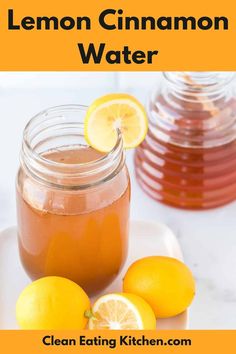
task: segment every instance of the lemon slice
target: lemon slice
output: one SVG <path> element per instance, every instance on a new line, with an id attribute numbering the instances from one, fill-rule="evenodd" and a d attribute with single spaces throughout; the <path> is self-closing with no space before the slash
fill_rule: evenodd
<path id="1" fill-rule="evenodd" d="M 99 298 L 95 303 L 92 310 L 92 316 L 89 320 L 89 329 L 104 329 L 117 330 L 121 329 L 125 330 L 138 329 L 156 329 L 156 320 L 155 315 L 152 309 L 148 303 L 140 297 L 136 295 L 123 293 L 121 294 L 111 294 L 105 295 Z"/>
<path id="2" fill-rule="evenodd" d="M 143 106 L 134 97 L 127 94 L 109 94 L 95 100 L 89 108 L 85 118 L 85 138 L 88 144 L 98 151 L 105 152 L 111 151 L 114 147 L 117 141 L 117 134 L 118 130 L 122 133 L 124 148 L 133 148 L 139 145 L 144 139 L 147 133 L 148 123 L 147 117 Z"/>

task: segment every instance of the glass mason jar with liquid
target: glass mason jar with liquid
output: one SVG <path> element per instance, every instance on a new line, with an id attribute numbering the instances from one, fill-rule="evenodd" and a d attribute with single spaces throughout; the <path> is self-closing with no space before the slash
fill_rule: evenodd
<path id="1" fill-rule="evenodd" d="M 147 108 L 149 119 L 149 130 L 145 140 L 136 150 L 135 157 L 136 177 L 145 192 L 156 200 L 171 206 L 187 209 L 207 209 L 221 206 L 236 199 L 236 95 L 235 84 L 233 83 L 234 73 L 230 72 L 166 72 L 159 86 L 153 93 L 148 103 Z"/>
<path id="2" fill-rule="evenodd" d="M 21 162 L 17 180 L 18 241 L 21 260 L 27 273 L 33 280 L 45 276 L 63 276 L 76 282 L 90 294 L 94 295 L 110 284 L 120 271 L 125 261 L 127 254 L 129 227 L 130 184 L 128 171 L 126 167 L 122 141 L 122 137 L 118 135 L 117 142 L 112 151 L 107 154 L 96 151 L 85 143 L 83 121 L 87 107 L 75 105 L 69 105 L 52 108 L 40 113 L 29 122 L 25 129 L 24 134 L 21 155 Z"/>

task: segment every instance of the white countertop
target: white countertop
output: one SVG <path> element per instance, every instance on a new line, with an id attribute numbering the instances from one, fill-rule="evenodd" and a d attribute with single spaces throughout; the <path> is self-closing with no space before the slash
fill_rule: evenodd
<path id="1" fill-rule="evenodd" d="M 160 221 L 169 225 L 177 236 L 182 248 L 186 262 L 194 273 L 197 283 L 197 294 L 190 311 L 190 329 L 236 329 L 236 202 L 222 208 L 201 212 L 184 211 L 167 207 L 154 201 L 144 194 L 136 182 L 133 172 L 132 151 L 127 157 L 128 166 L 130 171 L 132 182 L 132 194 L 131 215 L 133 219 L 143 219 Z M 0 159 L 1 163 L 0 184 L 0 229 L 16 224 L 15 211 L 15 201 L 14 182 L 17 169 L 21 137 L 24 125 L 34 114 L 47 107 L 60 104 L 71 103 L 89 103 L 95 97 L 112 89 L 93 88 L 80 89 L 41 89 L 36 87 L 31 89 L 24 88 L 2 88 L 0 83 Z M 136 92 L 138 97 L 144 97 L 142 90 Z"/>

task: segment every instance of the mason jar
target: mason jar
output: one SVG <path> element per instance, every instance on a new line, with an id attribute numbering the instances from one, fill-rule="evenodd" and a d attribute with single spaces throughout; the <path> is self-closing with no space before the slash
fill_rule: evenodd
<path id="1" fill-rule="evenodd" d="M 121 135 L 118 133 L 116 145 L 110 153 L 101 153 L 88 146 L 85 140 L 83 121 L 87 107 L 76 105 L 69 105 L 51 108 L 40 113 L 29 122 L 24 130 L 22 148 L 20 156 L 20 166 L 17 178 L 17 187 L 18 241 L 21 261 L 25 270 L 32 280 L 47 276 L 62 276 L 76 282 L 91 295 L 98 293 L 112 282 L 120 271 L 126 259 L 128 246 L 129 224 L 130 190 L 129 174 L 126 166 Z"/>

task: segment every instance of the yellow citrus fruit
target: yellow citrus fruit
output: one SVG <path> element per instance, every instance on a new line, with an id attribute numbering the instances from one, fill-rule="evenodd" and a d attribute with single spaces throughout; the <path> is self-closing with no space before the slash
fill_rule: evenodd
<path id="1" fill-rule="evenodd" d="M 149 257 L 143 258 L 133 263 L 129 268 L 123 280 L 123 291 L 139 295 L 149 303 L 153 309 L 157 318 L 161 318 L 172 317 L 185 311 L 192 301 L 195 293 L 195 283 L 191 272 L 185 264 L 174 258 L 159 256 L 153 256 Z"/>
<path id="2" fill-rule="evenodd" d="M 132 148 L 138 146 L 144 139 L 146 135 L 148 126 L 147 116 L 143 107 L 136 98 L 127 94 L 109 94 L 95 100 L 88 109 L 85 119 L 85 136 L 87 143 L 95 149 L 102 152 L 108 152 L 112 150 L 117 142 L 119 130 L 122 135 L 124 148 Z"/>
<path id="3" fill-rule="evenodd" d="M 84 329 L 87 323 L 87 319 L 84 315 L 90 308 L 90 302 L 88 297 L 84 291 L 80 286 L 65 278 L 52 276 L 50 277 L 46 277 L 35 281 L 25 288 L 19 297 L 16 306 L 16 316 L 20 329 L 54 330 L 59 329 Z"/>
<path id="4" fill-rule="evenodd" d="M 89 329 L 115 329 L 119 330 L 144 329 L 156 329 L 156 320 L 155 315 L 152 309 L 148 303 L 140 297 L 136 295 L 132 294 L 124 293 L 117 293 L 105 295 L 99 298 L 95 303 L 92 310 L 92 315 L 89 321 Z"/>

